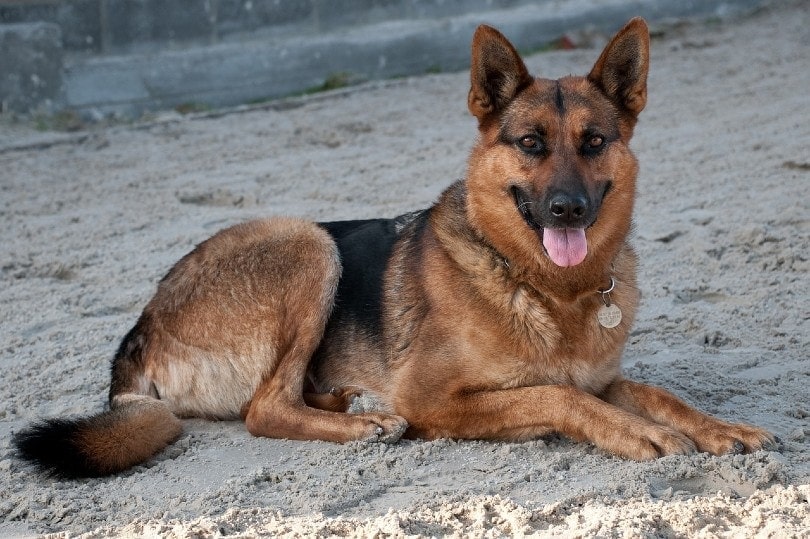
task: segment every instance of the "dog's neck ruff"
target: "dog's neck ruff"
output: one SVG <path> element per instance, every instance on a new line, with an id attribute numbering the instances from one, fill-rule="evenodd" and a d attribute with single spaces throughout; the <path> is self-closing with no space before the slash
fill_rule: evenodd
<path id="1" fill-rule="evenodd" d="M 604 303 L 608 306 L 610 305 L 610 293 L 615 289 L 616 283 L 615 278 L 611 275 L 609 275 L 609 284 L 605 289 L 597 288 L 595 292 L 601 295 Z M 493 246 L 489 246 L 498 265 L 502 266 L 507 272 L 511 269 L 509 259 L 496 250 Z M 611 272 L 615 269 L 615 264 L 611 262 Z"/>

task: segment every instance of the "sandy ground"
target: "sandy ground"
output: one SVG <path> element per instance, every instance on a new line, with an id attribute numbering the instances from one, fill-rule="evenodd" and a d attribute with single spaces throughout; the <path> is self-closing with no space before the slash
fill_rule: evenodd
<path id="1" fill-rule="evenodd" d="M 149 535 L 196 537 L 251 535 L 571 535 L 628 536 L 649 535 L 807 537 L 810 521 L 808 320 L 810 316 L 808 185 L 810 170 L 810 10 L 795 2 L 775 6 L 743 20 L 670 26 L 653 41 L 650 99 L 633 143 L 641 163 L 635 242 L 641 256 L 640 279 L 645 299 L 623 363 L 629 377 L 667 387 L 698 407 L 729 420 L 751 422 L 772 430 L 784 441 L 780 451 L 721 457 L 696 454 L 637 464 L 610 457 L 590 446 L 555 437 L 521 444 L 406 440 L 395 445 L 307 443 L 252 438 L 240 423 L 187 421 L 183 438 L 146 465 L 110 479 L 62 482 L 40 476 L 14 458 L 9 445 L 10 435 L 36 417 L 91 413 L 104 407 L 110 356 L 171 264 L 202 240 L 224 226 L 273 213 L 329 219 L 389 216 L 430 204 L 444 187 L 460 176 L 476 129 L 466 110 L 467 73 L 436 75 L 379 83 L 259 109 L 191 117 L 165 115 L 152 122 L 60 135 L 4 125 L 0 138 L 0 536 L 57 532 L 68 536 Z M 586 72 L 597 55 L 595 49 L 533 55 L 528 62 L 534 73 L 551 76 Z"/>

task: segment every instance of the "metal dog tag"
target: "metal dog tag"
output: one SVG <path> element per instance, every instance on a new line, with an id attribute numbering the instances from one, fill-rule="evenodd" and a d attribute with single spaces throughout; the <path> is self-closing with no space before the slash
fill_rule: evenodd
<path id="1" fill-rule="evenodd" d="M 597 312 L 597 318 L 601 326 L 608 329 L 616 327 L 622 321 L 622 313 L 619 307 L 614 304 L 602 305 Z"/>

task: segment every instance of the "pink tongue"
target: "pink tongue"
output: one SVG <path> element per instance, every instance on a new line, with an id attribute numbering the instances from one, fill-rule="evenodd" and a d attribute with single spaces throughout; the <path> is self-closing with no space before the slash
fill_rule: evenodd
<path id="1" fill-rule="evenodd" d="M 557 265 L 563 267 L 567 267 L 576 265 L 582 262 L 587 254 L 587 243 L 584 229 L 559 229 L 543 228 L 543 244 L 551 260 Z"/>

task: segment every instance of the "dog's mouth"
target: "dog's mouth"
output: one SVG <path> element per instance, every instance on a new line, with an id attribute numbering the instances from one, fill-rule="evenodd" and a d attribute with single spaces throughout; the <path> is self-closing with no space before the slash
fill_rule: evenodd
<path id="1" fill-rule="evenodd" d="M 540 238 L 545 252 L 554 264 L 561 267 L 570 267 L 580 264 L 587 255 L 587 241 L 585 233 L 585 227 L 575 228 L 545 227 L 531 212 L 532 202 L 519 187 L 513 186 L 511 189 L 517 209 L 529 227 L 536 231 Z"/>

